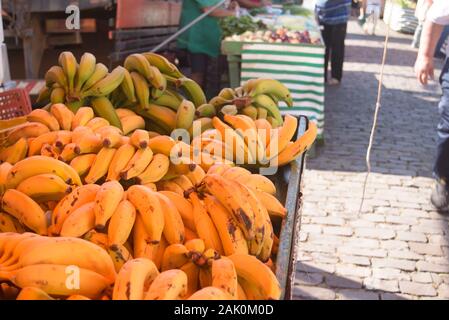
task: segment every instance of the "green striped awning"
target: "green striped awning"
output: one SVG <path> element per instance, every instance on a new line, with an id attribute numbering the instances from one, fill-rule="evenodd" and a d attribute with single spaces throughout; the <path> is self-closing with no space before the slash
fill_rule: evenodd
<path id="1" fill-rule="evenodd" d="M 284 44 L 249 43 L 243 45 L 242 55 L 241 76 L 242 83 L 253 78 L 271 78 L 279 80 L 289 88 L 292 94 L 294 102 L 294 108 L 287 108 L 285 105 L 281 107 L 281 112 L 307 116 L 312 120 L 317 122 L 320 136 L 322 135 L 324 124 L 324 58 L 325 50 L 323 46 L 311 46 Z"/>

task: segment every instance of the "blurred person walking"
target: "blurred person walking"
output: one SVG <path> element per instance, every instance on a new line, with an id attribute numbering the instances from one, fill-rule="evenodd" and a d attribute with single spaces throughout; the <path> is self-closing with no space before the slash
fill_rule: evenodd
<path id="1" fill-rule="evenodd" d="M 347 25 L 351 12 L 352 0 L 317 0 L 315 6 L 315 10 L 318 21 L 322 28 L 322 35 L 326 47 L 325 56 L 325 81 L 332 85 L 337 85 L 341 82 L 343 74 L 343 67 L 345 51 L 345 41 L 347 30 Z M 328 81 L 327 71 L 328 72 L 329 59 L 331 64 L 331 79 Z"/>
<path id="2" fill-rule="evenodd" d="M 440 120 L 437 127 L 438 138 L 437 143 L 437 154 L 434 166 L 434 175 L 436 179 L 436 184 L 431 196 L 431 202 L 440 213 L 449 213 L 449 110 L 449 46 L 446 53 L 446 60 L 439 79 L 442 89 L 442 96 L 439 105 Z M 421 84 L 426 85 L 430 79 L 434 79 L 434 55 L 436 47 L 445 26 L 449 26 L 449 1 L 445 0 L 434 0 L 427 14 L 422 33 L 421 42 L 415 66 L 415 72 L 418 80 Z"/>
<path id="3" fill-rule="evenodd" d="M 418 20 L 418 26 L 415 31 L 413 40 L 412 45 L 413 48 L 419 48 L 420 41 L 423 28 L 426 18 L 427 13 L 433 2 L 433 0 L 418 0 L 417 5 L 415 11 L 415 16 Z"/>

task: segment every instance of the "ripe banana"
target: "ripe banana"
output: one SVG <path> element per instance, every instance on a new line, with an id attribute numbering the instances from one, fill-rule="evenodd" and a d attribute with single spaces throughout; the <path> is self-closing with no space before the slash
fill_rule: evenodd
<path id="1" fill-rule="evenodd" d="M 133 157 L 136 151 L 132 145 L 128 144 L 124 144 L 118 149 L 113 158 L 110 164 L 107 177 L 107 181 L 112 181 L 120 179 L 120 173 L 125 169 L 127 165 Z"/>
<path id="2" fill-rule="evenodd" d="M 187 299 L 190 300 L 197 300 L 201 301 L 208 300 L 231 300 L 231 298 L 228 294 L 221 290 L 215 287 L 205 287 L 200 290 L 196 292 Z"/>
<path id="3" fill-rule="evenodd" d="M 81 58 L 77 74 L 75 81 L 75 90 L 73 90 L 77 93 L 81 92 L 81 90 L 86 81 L 91 78 L 96 70 L 96 58 L 93 54 L 85 52 Z"/>
<path id="4" fill-rule="evenodd" d="M 6 139 L 6 143 L 9 145 L 13 145 L 22 138 L 28 139 L 26 138 L 38 137 L 46 133 L 50 132 L 49 128 L 41 123 L 37 122 L 28 122 L 23 124 L 16 127 L 9 132 Z"/>
<path id="5" fill-rule="evenodd" d="M 98 191 L 96 195 L 95 202 L 94 213 L 95 211 L 95 227 L 97 230 L 101 230 L 105 228 L 106 224 L 113 214 L 117 208 L 122 199 L 124 194 L 124 190 L 120 183 L 116 181 L 111 181 L 103 184 Z"/>
<path id="6" fill-rule="evenodd" d="M 120 202 L 120 203 L 111 218 L 108 228 L 108 239 L 110 245 L 117 244 L 121 245 L 125 243 L 129 237 L 135 222 L 136 216 L 136 210 L 132 203 L 128 200 L 124 200 Z"/>
<path id="7" fill-rule="evenodd" d="M 74 138 L 73 141 L 76 145 L 75 152 L 77 155 L 91 153 L 98 153 L 101 149 L 103 145 L 102 144 L 102 140 L 100 136 L 94 133 L 93 134 L 87 133 L 82 136 L 79 140 L 75 142 Z"/>
<path id="8" fill-rule="evenodd" d="M 179 186 L 180 186 L 184 193 L 195 189 L 195 187 L 192 183 L 185 175 L 181 175 L 172 179 L 171 181 L 175 183 Z"/>
<path id="9" fill-rule="evenodd" d="M 184 195 L 184 190 L 177 184 L 172 181 L 167 181 L 163 180 L 165 181 L 160 181 L 156 183 L 156 184 L 158 191 L 170 191 L 182 196 Z"/>
<path id="10" fill-rule="evenodd" d="M 38 288 L 32 287 L 24 287 L 20 292 L 16 299 L 17 300 L 19 301 L 24 300 L 41 301 L 50 300 L 56 300 L 50 296 L 44 291 Z"/>
<path id="11" fill-rule="evenodd" d="M 57 87 L 58 88 L 54 88 L 51 93 L 50 100 L 51 104 L 61 104 L 66 102 L 66 92 L 63 88 Z"/>
<path id="12" fill-rule="evenodd" d="M 187 282 L 187 292 L 185 298 L 187 299 L 197 291 L 199 286 L 199 275 L 200 269 L 194 262 L 190 261 L 180 267 L 180 271 L 181 269 L 187 276 L 188 281 Z"/>
<path id="13" fill-rule="evenodd" d="M 70 165 L 78 174 L 81 177 L 88 173 L 96 159 L 97 155 L 95 154 L 87 154 L 79 156 L 78 156 L 71 160 Z"/>
<path id="14" fill-rule="evenodd" d="M 240 176 L 232 179 L 241 183 L 247 187 L 250 187 L 251 189 L 255 189 L 266 192 L 272 195 L 276 195 L 276 188 L 273 182 L 268 178 L 262 175 L 258 174 L 252 174 L 249 176 Z"/>
<path id="15" fill-rule="evenodd" d="M 17 219 L 10 215 L 3 212 L 0 212 L 0 233 L 12 232 L 15 233 L 24 233 L 25 231 L 24 227 L 22 225 Z"/>
<path id="16" fill-rule="evenodd" d="M 185 264 L 189 261 L 188 255 L 188 251 L 184 245 L 180 244 L 170 244 L 165 250 L 163 255 L 161 267 L 161 271 L 165 271 L 173 269 L 179 269 Z"/>
<path id="17" fill-rule="evenodd" d="M 96 133 L 101 137 L 102 141 L 103 147 L 112 148 L 117 148 L 122 145 L 123 140 L 122 131 L 118 128 L 113 126 L 109 126 L 107 127 L 103 127 L 97 130 Z"/>
<path id="18" fill-rule="evenodd" d="M 124 180 L 128 180 L 136 177 L 143 173 L 150 163 L 153 157 L 153 151 L 149 147 L 137 150 L 136 152 L 127 165 L 122 171 L 120 175 Z"/>
<path id="19" fill-rule="evenodd" d="M 74 113 L 63 104 L 53 104 L 51 107 L 51 113 L 57 120 L 62 130 L 71 130 L 72 122 L 74 117 Z"/>
<path id="20" fill-rule="evenodd" d="M 193 209 L 192 204 L 181 195 L 177 193 L 170 191 L 160 191 L 160 193 L 168 198 L 174 204 L 182 218 L 182 220 L 186 228 L 188 228 L 192 230 L 196 230 L 196 229 L 193 216 Z"/>
<path id="21" fill-rule="evenodd" d="M 52 131 L 54 132 L 49 132 L 40 136 L 29 142 L 28 155 L 29 156 L 39 155 L 40 151 L 41 150 L 43 145 L 48 144 L 53 145 L 56 141 L 57 140 L 59 131 Z"/>
<path id="22" fill-rule="evenodd" d="M 72 121 L 71 126 L 71 130 L 73 130 L 77 128 L 78 127 L 87 125 L 87 123 L 95 117 L 94 112 L 92 108 L 88 107 L 81 107 L 76 113 Z"/>
<path id="23" fill-rule="evenodd" d="M 65 220 L 62 226 L 60 233 L 61 237 L 73 237 L 77 238 L 82 236 L 95 227 L 95 214 L 94 210 L 96 206 L 94 202 L 90 202 L 80 207 L 72 212 Z"/>
<path id="24" fill-rule="evenodd" d="M 187 275 L 183 271 L 177 269 L 165 271 L 158 275 L 154 280 L 145 296 L 145 300 L 180 300 L 186 295 L 187 291 Z"/>
<path id="25" fill-rule="evenodd" d="M 278 199 L 272 195 L 263 191 L 261 191 L 257 189 L 253 189 L 255 195 L 262 204 L 267 210 L 270 215 L 279 217 L 284 218 L 287 212 L 284 206 L 280 203 Z"/>
<path id="26" fill-rule="evenodd" d="M 238 286 L 237 275 L 236 270 L 232 261 L 226 258 L 220 258 L 212 261 L 212 286 L 222 290 L 235 300 L 237 298 Z"/>
<path id="27" fill-rule="evenodd" d="M 140 129 L 144 129 L 145 127 L 145 121 L 141 116 L 135 115 L 129 115 L 131 116 L 126 116 L 122 118 L 121 117 L 121 121 L 122 129 L 124 134 L 127 135 L 135 130 Z"/>
<path id="28" fill-rule="evenodd" d="M 297 118 L 286 114 L 284 123 L 282 127 L 278 130 L 277 145 L 273 146 L 269 145 L 267 148 L 267 158 L 269 159 L 273 156 L 282 152 L 286 148 L 288 144 L 292 139 L 297 129 L 298 123 Z"/>
<path id="29" fill-rule="evenodd" d="M 132 110 L 125 108 L 118 108 L 117 107 L 116 112 L 120 119 L 121 119 L 128 116 L 135 116 L 136 114 Z"/>
<path id="30" fill-rule="evenodd" d="M 144 130 L 139 130 L 141 129 L 134 131 L 130 138 L 130 142 L 137 148 L 144 149 L 148 147 L 149 140 L 150 140 L 148 132 Z"/>
<path id="31" fill-rule="evenodd" d="M 149 102 L 150 96 L 149 84 L 143 75 L 137 72 L 132 72 L 130 73 L 135 90 L 137 100 L 141 107 L 146 108 L 148 108 L 150 104 Z"/>
<path id="32" fill-rule="evenodd" d="M 191 102 L 187 100 L 183 100 L 179 106 L 177 110 L 176 123 L 176 128 L 188 130 L 192 125 L 195 117 L 195 111 L 196 111 L 195 107 L 192 102 Z"/>
<path id="33" fill-rule="evenodd" d="M 59 160 L 67 163 L 70 162 L 77 157 L 78 153 L 77 155 L 76 151 L 78 147 L 77 144 L 73 143 L 68 143 L 70 144 L 65 145 L 61 153 L 59 154 L 58 159 Z"/>
<path id="34" fill-rule="evenodd" d="M 94 84 L 93 86 L 82 93 L 81 98 L 92 97 L 104 97 L 108 95 L 120 86 L 124 79 L 125 75 L 124 68 L 118 65 L 112 72 L 107 75 L 101 80 Z"/>
<path id="35" fill-rule="evenodd" d="M 255 124 L 258 131 L 258 134 L 263 142 L 264 142 L 266 148 L 268 147 L 271 141 L 271 137 L 274 132 L 272 131 L 274 131 L 270 123 L 265 119 L 259 119 L 254 121 Z"/>
<path id="36" fill-rule="evenodd" d="M 152 149 L 155 154 L 159 153 L 163 154 L 168 157 L 172 156 L 171 155 L 172 148 L 175 147 L 176 143 L 170 136 L 160 136 L 150 139 L 148 147 Z"/>
<path id="37" fill-rule="evenodd" d="M 180 244 L 184 243 L 185 233 L 183 221 L 181 216 L 176 207 L 169 198 L 164 195 L 157 192 L 153 194 L 155 194 L 158 199 L 163 210 L 164 216 L 164 226 L 163 233 L 166 240 L 171 244 Z"/>
<path id="38" fill-rule="evenodd" d="M 42 109 L 36 109 L 27 115 L 27 121 L 32 122 L 39 122 L 43 124 L 48 127 L 51 131 L 56 131 L 60 130 L 60 126 L 59 123 L 55 117 L 47 111 L 46 111 Z"/>
<path id="39" fill-rule="evenodd" d="M 11 146 L 2 150 L 0 153 L 0 160 L 9 163 L 13 165 L 22 160 L 27 156 L 28 150 L 28 142 L 26 138 L 21 138 Z"/>
<path id="40" fill-rule="evenodd" d="M 110 165 L 117 150 L 113 148 L 107 148 L 105 147 L 100 150 L 95 159 L 94 163 L 93 163 L 88 175 L 85 178 L 85 183 L 89 184 L 97 182 L 99 180 L 107 174 Z"/>
<path id="41" fill-rule="evenodd" d="M 157 153 L 153 157 L 153 158 L 147 168 L 137 178 L 140 184 L 145 184 L 157 182 L 161 180 L 167 173 L 169 168 L 170 162 L 169 158 L 166 155 Z"/>
<path id="42" fill-rule="evenodd" d="M 30 197 L 34 200 L 38 202 L 57 201 L 61 200 L 64 196 L 68 194 L 72 191 L 72 187 L 64 182 L 60 177 L 54 174 L 40 174 L 28 178 L 24 180 L 17 186 L 16 190 L 20 191 Z"/>
<path id="43" fill-rule="evenodd" d="M 166 131 L 170 132 L 176 128 L 177 115 L 174 111 L 169 108 L 152 104 L 149 104 L 149 106 L 140 110 L 140 114 L 154 122 Z"/>
<path id="44" fill-rule="evenodd" d="M 94 132 L 100 129 L 100 128 L 110 126 L 110 125 L 109 121 L 101 117 L 95 117 L 86 124 L 86 127 L 90 129 L 91 129 L 92 132 Z"/>
<path id="45" fill-rule="evenodd" d="M 190 201 L 192 202 L 193 208 L 193 216 L 196 229 L 199 236 L 204 242 L 207 248 L 213 248 L 221 254 L 223 253 L 223 247 L 217 230 L 212 220 L 208 214 L 197 194 L 193 191 L 189 196 Z"/>
<path id="46" fill-rule="evenodd" d="M 74 93 L 74 82 L 77 71 L 77 66 L 78 64 L 76 59 L 72 53 L 65 51 L 67 52 L 62 52 L 59 57 L 59 63 L 63 69 L 67 79 L 68 85 L 68 93 L 70 94 Z"/>
<path id="47" fill-rule="evenodd" d="M 116 271 L 119 272 L 123 266 L 126 262 L 132 259 L 132 256 L 128 249 L 123 245 L 119 244 L 116 244 L 112 245 L 107 249 L 108 253 L 112 260 Z"/>
<path id="48" fill-rule="evenodd" d="M 32 199 L 23 193 L 14 189 L 8 189 L 4 194 L 1 201 L 3 210 L 11 215 L 17 219 L 23 224 L 36 233 L 42 235 L 47 235 L 47 222 L 46 218 L 45 213 L 37 203 Z"/>
<path id="49" fill-rule="evenodd" d="M 127 190 L 127 198 L 135 207 L 141 219 L 148 237 L 148 242 L 159 243 L 161 239 L 165 224 L 164 213 L 156 193 L 145 187 L 144 186 L 134 185 Z"/>

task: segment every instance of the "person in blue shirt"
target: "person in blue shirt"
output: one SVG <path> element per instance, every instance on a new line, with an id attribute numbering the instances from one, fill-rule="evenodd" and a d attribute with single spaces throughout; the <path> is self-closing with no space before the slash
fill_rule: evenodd
<path id="1" fill-rule="evenodd" d="M 352 0 L 316 0 L 315 11 L 318 21 L 322 28 L 322 36 L 326 47 L 325 60 L 325 81 L 332 85 L 340 84 L 343 74 L 343 66 L 345 50 L 345 41 L 347 29 L 347 23 L 350 17 Z M 327 70 L 328 72 L 329 59 L 331 64 L 331 78 L 328 82 Z"/>

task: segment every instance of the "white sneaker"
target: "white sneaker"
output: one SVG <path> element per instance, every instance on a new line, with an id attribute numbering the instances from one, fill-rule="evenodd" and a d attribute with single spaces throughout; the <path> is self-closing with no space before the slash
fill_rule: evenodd
<path id="1" fill-rule="evenodd" d="M 341 84 L 340 83 L 340 81 L 338 79 L 332 78 L 329 80 L 328 79 L 328 84 L 333 86 Z"/>

